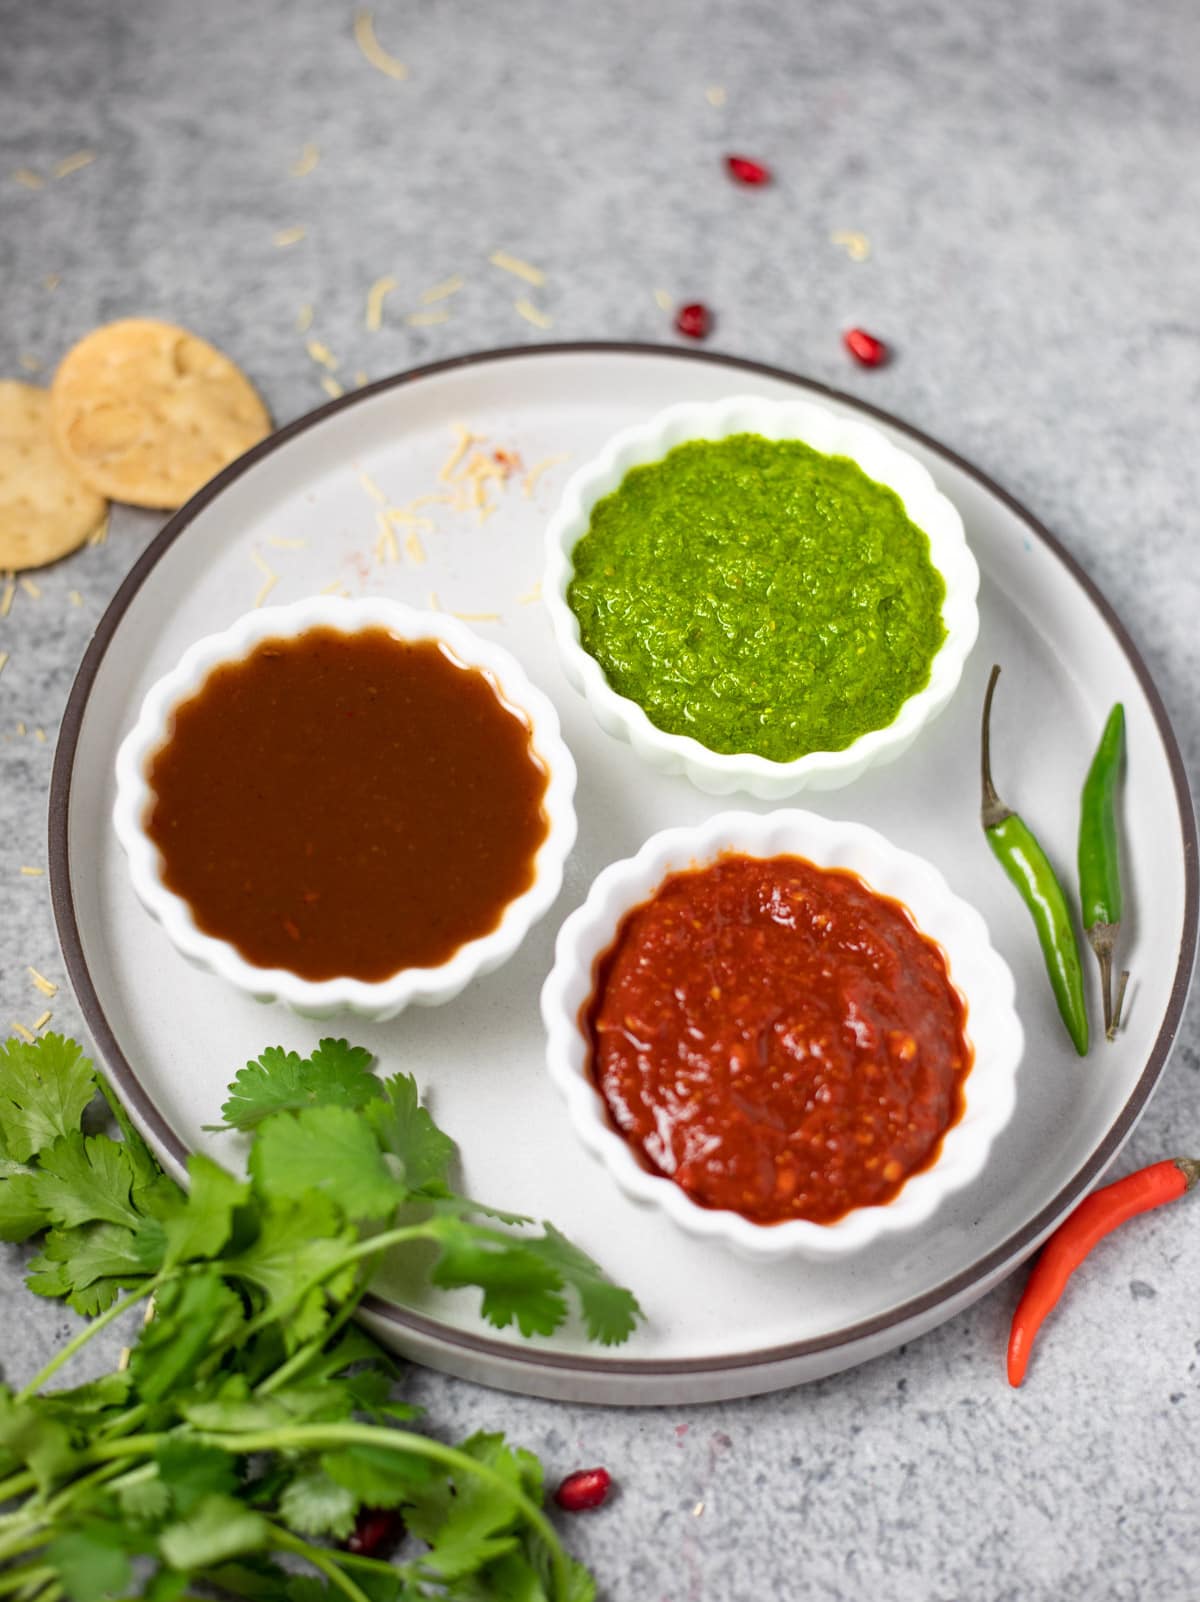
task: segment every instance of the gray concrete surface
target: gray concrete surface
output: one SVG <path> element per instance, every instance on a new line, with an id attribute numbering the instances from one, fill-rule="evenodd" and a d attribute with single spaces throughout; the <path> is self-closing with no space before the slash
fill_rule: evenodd
<path id="1" fill-rule="evenodd" d="M 1200 564 L 1197 560 L 1200 210 L 1200 14 L 1190 0 L 795 3 L 380 0 L 378 35 L 411 69 L 403 84 L 367 67 L 351 38 L 352 7 L 314 0 L 0 1 L 0 373 L 21 377 L 24 357 L 48 374 L 69 343 L 97 323 L 130 312 L 164 315 L 205 333 L 247 367 L 282 422 L 324 399 L 294 320 L 305 303 L 345 374 L 381 375 L 433 357 L 536 338 L 674 338 L 653 291 L 708 301 L 718 317 L 711 347 L 788 365 L 876 400 L 978 462 L 1039 513 L 1099 580 L 1146 653 L 1195 774 L 1200 753 Z M 890 1602 L 1194 1602 L 1199 1595 L 1200 1228 L 1182 1206 L 1143 1221 L 1106 1246 L 1060 1316 L 1023 1393 L 1005 1388 L 1000 1360 L 1016 1289 L 1010 1284 L 926 1339 L 858 1371 L 778 1397 L 677 1412 L 594 1410 L 509 1398 L 423 1372 L 408 1381 L 440 1433 L 501 1426 L 543 1454 L 553 1472 L 604 1461 L 621 1482 L 619 1500 L 568 1530 L 611 1602 L 753 1602 L 886 1596 Z M 158 524 L 154 516 L 118 511 L 109 541 L 39 576 L 40 599 L 19 591 L 0 637 L 0 906 L 0 1020 L 32 1020 L 42 1008 L 24 965 L 62 979 L 44 881 L 17 872 L 44 862 L 45 804 L 56 729 L 77 662 L 112 590 Z M 1193 1005 L 1163 1086 L 1122 1161 L 1127 1167 L 1200 1142 L 1200 1021 Z M 22 1381 L 66 1333 L 68 1319 L 21 1289 L 22 1251 L 0 1248 L 0 1358 L 6 1378 Z M 513 312 L 521 286 L 486 265 L 499 247 L 544 267 L 545 334 Z M 895 342 L 897 360 L 876 374 L 851 367 L 837 337 L 854 320 Z M 778 182 L 753 196 L 726 183 L 718 159 L 732 149 L 771 161 Z M 422 289 L 459 272 L 468 280 L 441 325 L 406 327 Z M 364 293 L 385 272 L 400 280 L 383 332 L 363 330 Z M 840 229 L 866 233 L 871 257 L 856 263 L 829 236 Z M 81 1029 L 67 991 L 54 1001 L 55 1027 Z M 54 164 L 87 148 L 91 165 L 55 180 Z M 308 177 L 288 172 L 309 141 L 321 158 Z M 34 191 L 9 176 L 22 167 L 47 180 Z M 274 234 L 301 225 L 303 240 L 278 248 Z"/>

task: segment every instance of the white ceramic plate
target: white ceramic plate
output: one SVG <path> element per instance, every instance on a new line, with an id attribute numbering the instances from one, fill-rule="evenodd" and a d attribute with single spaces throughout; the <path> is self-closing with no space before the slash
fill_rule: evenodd
<path id="1" fill-rule="evenodd" d="M 376 1329 L 412 1358 L 482 1382 L 543 1395 L 599 1402 L 673 1404 L 753 1393 L 812 1379 L 877 1355 L 953 1315 L 1015 1267 L 1104 1171 L 1136 1122 L 1162 1070 L 1183 1005 L 1196 944 L 1196 830 L 1177 744 L 1144 666 L 1111 610 L 1043 528 L 967 464 L 891 419 L 781 372 L 700 354 L 630 346 L 519 349 L 452 361 L 374 385 L 295 422 L 237 462 L 174 517 L 141 558 L 109 609 L 83 662 L 61 730 L 51 801 L 51 886 L 66 963 L 102 1059 L 156 1150 L 176 1170 L 189 1147 L 236 1159 L 236 1141 L 202 1134 L 236 1069 L 269 1042 L 306 1049 L 322 1029 L 278 1007 L 262 1007 L 188 965 L 136 900 L 111 825 L 115 752 L 147 689 L 198 636 L 221 629 L 252 604 L 263 580 L 254 552 L 280 575 L 270 600 L 286 603 L 341 580 L 348 590 L 426 604 L 431 589 L 448 610 L 501 615 L 473 625 L 506 645 L 556 704 L 579 768 L 579 837 L 560 899 L 510 963 L 446 1007 L 375 1025 L 347 1019 L 345 1033 L 420 1078 L 437 1116 L 461 1143 L 465 1187 L 486 1201 L 552 1219 L 638 1293 L 649 1320 L 624 1349 L 591 1349 L 576 1330 L 537 1344 L 481 1324 L 474 1299 L 385 1280 L 370 1310 Z M 873 423 L 925 464 L 960 511 L 982 572 L 980 640 L 949 709 L 897 763 L 811 805 L 815 811 L 862 821 L 939 866 L 953 890 L 980 910 L 1015 976 L 1026 1044 L 1014 1113 L 979 1180 L 950 1198 L 913 1237 L 879 1243 L 849 1263 L 752 1265 L 694 1239 L 630 1203 L 603 1170 L 584 1158 L 545 1070 L 538 998 L 558 926 L 600 870 L 662 827 L 699 823 L 721 807 L 683 779 L 649 771 L 627 745 L 604 734 L 562 675 L 543 608 L 523 602 L 542 570 L 542 531 L 566 475 L 617 431 L 670 404 L 744 392 L 785 399 L 801 391 Z M 1135 973 L 1123 1035 L 1078 1061 L 1058 1020 L 1027 916 L 989 852 L 978 827 L 977 722 L 991 661 L 1004 663 L 992 737 L 996 778 L 1004 798 L 1025 813 L 1064 872 L 1072 875 L 1079 785 L 1110 703 L 1125 702 L 1130 759 L 1123 801 L 1128 930 L 1122 954 Z M 532 463 L 566 451 L 527 498 L 510 482 L 487 522 L 432 504 L 437 529 L 420 531 L 427 564 L 376 562 L 376 507 L 361 474 L 399 505 L 435 488 L 459 421 Z"/>

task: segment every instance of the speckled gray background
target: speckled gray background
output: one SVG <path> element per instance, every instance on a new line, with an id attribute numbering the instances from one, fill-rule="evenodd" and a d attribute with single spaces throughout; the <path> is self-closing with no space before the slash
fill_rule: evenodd
<path id="1" fill-rule="evenodd" d="M 324 399 L 294 319 L 305 302 L 345 374 L 381 375 L 433 357 L 532 338 L 674 338 L 653 290 L 709 301 L 718 319 L 711 347 L 787 365 L 866 396 L 962 451 L 1028 503 L 1084 562 L 1130 625 L 1162 690 L 1194 777 L 1200 752 L 1200 564 L 1197 560 L 1200 206 L 1200 13 L 1192 0 L 786 2 L 380 0 L 378 34 L 411 68 L 405 84 L 371 71 L 351 41 L 351 7 L 330 0 L 0 1 L 0 373 L 22 376 L 22 357 L 49 372 L 69 343 L 98 322 L 127 313 L 161 314 L 204 332 L 248 368 L 281 421 Z M 611 1602 L 753 1602 L 886 1596 L 890 1602 L 1194 1602 L 1200 1594 L 1200 1229 L 1194 1203 L 1142 1220 L 1103 1248 L 1062 1309 L 1024 1392 L 1008 1391 L 1000 1362 L 1015 1290 L 1010 1284 L 921 1342 L 852 1373 L 777 1397 L 683 1411 L 624 1412 L 523 1401 L 422 1372 L 408 1382 L 440 1433 L 501 1426 L 543 1454 L 552 1473 L 604 1461 L 621 1481 L 619 1500 L 568 1530 Z M 62 978 L 44 880 L 18 874 L 45 861 L 45 804 L 56 728 L 77 662 L 110 594 L 158 521 L 122 510 L 108 541 L 39 576 L 40 598 L 19 592 L 0 636 L 0 959 L 0 1021 L 32 1021 L 42 1009 L 25 964 Z M 1200 1142 L 1200 1030 L 1193 1005 L 1165 1082 L 1121 1162 L 1124 1169 Z M 7 1378 L 25 1379 L 64 1335 L 68 1320 L 21 1289 L 22 1251 L 0 1248 L 0 1355 Z M 543 266 L 549 281 L 534 297 L 554 323 L 542 335 L 512 310 L 522 287 L 485 262 L 500 247 Z M 837 335 L 855 320 L 895 342 L 897 361 L 876 374 L 851 367 Z M 443 325 L 406 327 L 422 289 L 457 272 L 468 280 Z M 778 172 L 768 191 L 734 190 L 718 166 L 729 149 L 763 156 Z M 363 330 L 365 289 L 386 272 L 400 280 L 382 333 Z M 868 234 L 871 258 L 855 263 L 829 237 L 839 229 Z M 306 141 L 320 148 L 319 166 L 302 179 L 288 173 Z M 54 1027 L 81 1029 L 66 991 L 54 1000 Z M 58 180 L 54 164 L 87 147 L 97 160 Z M 21 167 L 47 179 L 34 191 L 9 176 Z M 304 240 L 279 249 L 272 236 L 297 225 Z"/>

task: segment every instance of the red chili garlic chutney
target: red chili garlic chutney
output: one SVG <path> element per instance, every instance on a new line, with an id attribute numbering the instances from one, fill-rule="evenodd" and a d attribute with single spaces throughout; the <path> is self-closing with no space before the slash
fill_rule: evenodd
<path id="1" fill-rule="evenodd" d="M 530 728 L 482 671 L 465 666 L 435 640 L 404 642 L 380 626 L 347 633 L 320 626 L 295 637 L 266 640 L 243 660 L 219 666 L 175 713 L 172 733 L 150 762 L 147 778 L 155 798 L 145 827 L 161 854 L 164 884 L 188 903 L 201 930 L 231 943 L 251 965 L 283 968 L 311 981 L 343 976 L 378 982 L 405 968 L 439 966 L 464 944 L 495 929 L 507 905 L 533 884 L 535 856 L 549 829 L 543 806 L 548 774 L 532 748 Z"/>
<path id="2" fill-rule="evenodd" d="M 939 947 L 919 931 L 904 905 L 877 894 L 850 872 L 822 869 L 798 857 L 753 858 L 729 853 L 710 866 L 673 875 L 626 917 L 596 969 L 594 991 L 582 1018 L 591 1043 L 591 1072 L 616 1127 L 646 1166 L 673 1179 L 693 1201 L 767 1225 L 800 1218 L 829 1224 L 855 1207 L 888 1202 L 909 1176 L 936 1160 L 944 1134 L 963 1114 L 963 1083 L 973 1057 L 964 1029 L 966 1012 Z"/>

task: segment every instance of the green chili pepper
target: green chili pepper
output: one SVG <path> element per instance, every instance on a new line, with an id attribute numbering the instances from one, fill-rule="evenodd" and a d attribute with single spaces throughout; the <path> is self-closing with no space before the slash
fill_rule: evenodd
<path id="1" fill-rule="evenodd" d="M 1087 775 L 1082 793 L 1078 857 L 1080 895 L 1085 932 L 1100 965 L 1106 1037 L 1113 1040 L 1120 1020 L 1120 997 L 1114 1011 L 1112 991 L 1112 965 L 1122 912 L 1122 899 L 1116 817 L 1116 788 L 1124 751 L 1124 707 L 1119 703 L 1112 708 Z M 1121 997 L 1127 976 L 1122 977 Z"/>
<path id="2" fill-rule="evenodd" d="M 993 784 L 990 767 L 990 719 L 993 696 L 1000 671 L 998 664 L 992 669 L 984 702 L 981 732 L 982 824 L 991 849 L 1022 897 L 1034 921 L 1050 981 L 1062 1017 L 1079 1056 L 1087 1055 L 1089 1034 L 1081 962 L 1072 918 L 1066 897 L 1049 860 L 1033 833 L 1019 816 L 1000 801 Z"/>

